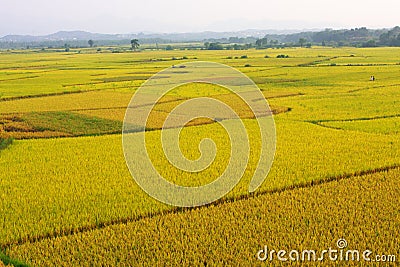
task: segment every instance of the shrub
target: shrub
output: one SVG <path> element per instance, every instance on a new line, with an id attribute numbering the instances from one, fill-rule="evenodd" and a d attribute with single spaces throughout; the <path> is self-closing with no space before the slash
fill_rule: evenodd
<path id="1" fill-rule="evenodd" d="M 12 144 L 13 140 L 13 138 L 0 138 L 0 150 L 7 148 L 8 146 Z"/>

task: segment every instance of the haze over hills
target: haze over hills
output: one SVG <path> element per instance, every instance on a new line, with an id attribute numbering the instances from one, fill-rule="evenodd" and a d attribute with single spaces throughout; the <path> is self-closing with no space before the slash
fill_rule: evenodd
<path id="1" fill-rule="evenodd" d="M 8 35 L 0 38 L 0 48 L 7 49 L 33 47 L 41 48 L 52 47 L 87 47 L 88 40 L 92 40 L 98 46 L 123 45 L 129 45 L 131 39 L 138 39 L 140 44 L 163 44 L 184 42 L 191 43 L 239 44 L 245 45 L 246 48 L 255 47 L 260 48 L 286 46 L 306 46 L 317 45 L 371 47 L 380 46 L 400 46 L 400 27 L 397 26 L 391 29 L 369 29 L 365 27 L 350 29 L 345 29 L 337 30 L 331 29 L 319 30 L 315 29 L 311 30 L 249 30 L 225 32 L 214 32 L 210 31 L 181 33 L 145 33 L 123 34 L 108 34 L 94 33 L 83 31 L 60 31 L 52 34 L 40 36 L 24 35 Z M 221 48 L 220 45 L 208 47 L 211 48 Z"/>
<path id="2" fill-rule="evenodd" d="M 60 31 L 52 34 L 39 36 L 27 35 L 7 35 L 0 38 L 0 42 L 33 42 L 56 41 L 63 41 L 86 40 L 92 39 L 93 40 L 124 40 L 133 38 L 140 39 L 161 39 L 173 41 L 202 41 L 206 39 L 215 39 L 228 38 L 233 36 L 241 38 L 252 37 L 261 38 L 268 34 L 289 34 L 301 32 L 303 30 L 242 30 L 244 31 L 226 32 L 214 32 L 210 31 L 187 33 L 146 33 L 124 34 L 108 34 L 94 33 L 83 31 Z"/>

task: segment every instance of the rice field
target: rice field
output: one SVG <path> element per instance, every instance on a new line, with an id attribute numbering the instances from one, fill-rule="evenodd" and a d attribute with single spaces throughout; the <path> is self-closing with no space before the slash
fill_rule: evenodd
<path id="1" fill-rule="evenodd" d="M 400 116 L 400 54 L 398 48 L 328 48 L 308 48 L 231 51 L 182 50 L 170 51 L 145 51 L 134 53 L 96 53 L 90 50 L 66 53 L 27 51 L 0 52 L 0 144 L 0 165 L 0 261 L 6 265 L 18 262 L 30 266 L 200 266 L 236 266 L 281 265 L 280 260 L 260 262 L 256 253 L 266 245 L 272 249 L 323 249 L 335 246 L 337 239 L 345 238 L 352 248 L 369 249 L 378 254 L 390 253 L 399 256 L 399 216 Z M 221 200 L 201 208 L 178 208 L 161 203 L 147 195 L 135 182 L 126 166 L 122 145 L 122 125 L 127 107 L 132 97 L 143 82 L 165 68 L 191 61 L 213 61 L 237 68 L 251 78 L 259 87 L 274 113 L 277 141 L 275 157 L 270 173 L 256 193 L 248 193 L 248 186 L 257 166 L 261 147 L 257 124 L 247 106 L 224 88 L 201 84 L 189 84 L 176 88 L 156 104 L 146 126 L 148 131 L 133 134 L 145 134 L 152 164 L 170 181 L 184 186 L 199 186 L 211 182 L 223 173 L 231 155 L 227 134 L 217 121 L 202 119 L 192 121 L 181 131 L 180 149 L 187 158 L 196 160 L 200 155 L 198 145 L 203 138 L 212 138 L 217 148 L 217 154 L 210 167 L 199 173 L 186 172 L 173 167 L 164 155 L 160 142 L 161 128 L 169 112 L 188 99 L 205 96 L 219 100 L 233 107 L 245 125 L 250 143 L 249 160 L 240 183 Z M 343 262 L 325 261 L 319 264 L 342 266 Z M 345 262 L 357 266 L 363 262 Z M 289 58 L 275 58 L 283 53 Z M 377 81 L 368 80 L 374 74 Z M 172 132 L 178 129 L 165 129 Z"/>

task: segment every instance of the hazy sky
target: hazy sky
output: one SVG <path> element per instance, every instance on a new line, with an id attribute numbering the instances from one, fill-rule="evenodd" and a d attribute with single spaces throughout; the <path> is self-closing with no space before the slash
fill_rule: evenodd
<path id="1" fill-rule="evenodd" d="M 182 32 L 210 30 L 215 31 L 224 31 L 250 29 L 281 29 L 346 28 L 366 26 L 372 28 L 392 27 L 400 24 L 400 0 L 356 0 L 333 0 L 329 1 L 319 0 L 202 0 L 195 1 L 187 0 L 145 0 L 141 1 L 133 0 L 40 0 L 0 0 L 0 36 L 11 34 L 31 34 L 36 35 L 47 34 L 62 30 L 83 30 L 102 33 L 132 33 L 144 31 L 159 32 Z"/>

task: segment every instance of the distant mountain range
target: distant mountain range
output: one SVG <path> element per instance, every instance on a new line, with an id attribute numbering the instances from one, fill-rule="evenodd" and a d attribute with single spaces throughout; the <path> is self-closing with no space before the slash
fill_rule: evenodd
<path id="1" fill-rule="evenodd" d="M 183 42 L 193 43 L 197 42 L 212 43 L 216 44 L 209 48 L 220 47 L 218 44 L 241 44 L 247 47 L 254 47 L 254 45 L 260 48 L 304 45 L 309 46 L 313 45 L 370 47 L 381 46 L 400 46 L 400 27 L 397 26 L 391 29 L 368 29 L 365 27 L 350 29 L 332 30 L 334 29 L 316 30 L 288 30 L 284 31 L 280 30 L 249 30 L 230 32 L 213 32 L 209 31 L 205 32 L 183 33 L 148 33 L 126 34 L 108 34 L 92 33 L 84 31 L 60 31 L 53 34 L 42 36 L 20 35 L 8 35 L 0 38 L 0 49 L 8 49 L 30 47 L 36 47 L 40 48 L 49 47 L 86 47 L 88 44 L 88 40 L 93 40 L 95 44 L 99 46 L 112 45 L 129 45 L 131 39 L 138 39 L 141 44 L 165 44 Z"/>
<path id="2" fill-rule="evenodd" d="M 289 34 L 299 32 L 299 30 L 245 30 L 244 31 L 228 32 L 210 32 L 212 31 L 193 33 L 149 33 L 127 34 L 106 34 L 94 33 L 83 31 L 61 31 L 51 34 L 42 36 L 22 35 L 8 35 L 0 38 L 0 42 L 27 43 L 38 42 L 61 41 L 85 41 L 89 40 L 100 41 L 112 41 L 132 39 L 159 39 L 173 41 L 202 41 L 208 39 L 219 39 L 233 37 L 233 36 L 241 38 L 251 37 L 260 38 L 268 34 Z"/>

